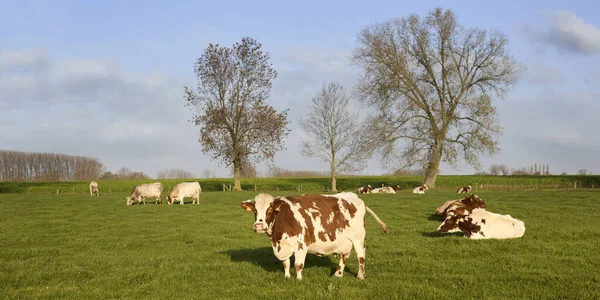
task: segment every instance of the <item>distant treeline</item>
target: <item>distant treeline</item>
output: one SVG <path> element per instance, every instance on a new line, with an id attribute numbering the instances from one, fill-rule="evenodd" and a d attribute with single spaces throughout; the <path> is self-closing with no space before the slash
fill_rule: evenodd
<path id="1" fill-rule="evenodd" d="M 104 170 L 104 166 L 98 159 L 84 156 L 72 156 L 63 154 L 47 153 L 31 153 L 25 152 L 0 150 L 0 181 L 58 181 L 81 180 L 86 180 L 98 178 Z"/>

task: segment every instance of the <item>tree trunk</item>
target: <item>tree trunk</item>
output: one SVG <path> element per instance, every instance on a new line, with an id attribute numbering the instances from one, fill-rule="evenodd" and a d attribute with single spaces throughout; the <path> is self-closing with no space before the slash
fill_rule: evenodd
<path id="1" fill-rule="evenodd" d="M 334 163 L 332 161 L 331 168 L 331 188 L 332 192 L 337 192 L 336 181 L 336 168 Z"/>
<path id="2" fill-rule="evenodd" d="M 441 161 L 441 157 L 442 153 L 443 143 L 438 142 L 433 150 L 432 156 L 426 171 L 424 184 L 429 188 L 434 188 L 437 176 L 439 172 L 439 166 Z"/>
<path id="3" fill-rule="evenodd" d="M 234 186 L 233 190 L 236 191 L 241 191 L 240 176 L 241 161 L 239 160 L 235 160 L 234 163 Z"/>

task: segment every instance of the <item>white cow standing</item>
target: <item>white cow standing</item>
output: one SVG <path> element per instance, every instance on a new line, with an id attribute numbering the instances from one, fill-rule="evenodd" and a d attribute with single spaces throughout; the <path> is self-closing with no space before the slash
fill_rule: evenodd
<path id="1" fill-rule="evenodd" d="M 162 197 L 161 199 L 163 187 L 160 182 L 154 182 L 156 183 L 141 184 L 135 187 L 132 191 L 129 197 L 126 197 L 127 205 L 133 205 L 133 200 L 137 200 L 139 206 L 142 202 L 145 206 L 145 198 L 150 197 L 156 197 L 156 201 L 155 204 L 162 203 Z"/>
<path id="2" fill-rule="evenodd" d="M 184 203 L 184 197 L 192 197 L 192 204 L 196 203 L 199 204 L 200 195 L 202 192 L 200 184 L 197 182 L 183 182 L 176 185 L 170 193 L 167 198 L 167 202 L 170 206 L 174 201 L 179 200 L 181 205 L 185 204 Z"/>
<path id="3" fill-rule="evenodd" d="M 90 181 L 89 188 L 91 197 L 95 196 L 93 195 L 99 196 L 98 182 L 93 181 L 91 183 Z"/>

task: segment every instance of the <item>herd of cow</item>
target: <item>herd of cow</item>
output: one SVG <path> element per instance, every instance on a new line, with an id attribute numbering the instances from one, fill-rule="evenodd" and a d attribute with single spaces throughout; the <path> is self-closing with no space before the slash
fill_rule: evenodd
<path id="1" fill-rule="evenodd" d="M 371 185 L 367 185 L 357 189 L 357 194 L 379 193 L 394 194 L 396 194 L 397 191 L 401 189 L 399 185 L 393 186 L 383 186 L 380 188 L 374 188 L 373 189 Z M 428 191 L 428 187 L 424 184 L 422 185 L 414 188 L 412 192 L 412 193 L 419 194 L 424 194 L 427 189 Z"/>
<path id="2" fill-rule="evenodd" d="M 163 185 L 159 182 L 147 183 L 138 185 L 134 187 L 129 197 L 126 197 L 126 204 L 131 206 L 134 202 L 134 199 L 138 204 L 146 204 L 144 199 L 154 197 L 156 198 L 155 204 L 163 203 L 162 202 Z M 185 197 L 192 198 L 192 204 L 196 203 L 199 204 L 200 196 L 202 192 L 200 184 L 197 182 L 183 182 L 176 185 L 171 191 L 167 197 L 167 203 L 170 205 L 177 201 L 183 206 Z M 91 196 L 99 196 L 98 182 L 92 181 L 89 186 Z"/>
<path id="3" fill-rule="evenodd" d="M 290 278 L 290 257 L 294 254 L 296 277 L 301 280 L 306 256 L 309 252 L 319 256 L 332 254 L 339 257 L 339 263 L 334 275 L 341 278 L 352 249 L 356 252 L 358 260 L 358 270 L 357 279 L 365 279 L 365 242 L 366 230 L 365 221 L 367 212 L 379 223 L 385 233 L 389 232 L 386 225 L 354 192 L 341 192 L 333 195 L 324 195 L 274 196 L 263 193 L 241 203 L 242 210 L 253 213 L 255 218 L 253 229 L 256 233 L 267 233 L 270 239 L 274 254 L 283 264 L 285 277 Z M 436 213 L 443 221 L 437 230 L 442 233 L 463 232 L 466 239 L 498 239 L 517 238 L 523 236 L 525 229 L 524 222 L 513 218 L 509 215 L 503 215 L 487 211 L 485 202 L 474 193 L 465 198 L 447 201 L 436 208 Z M 127 199 L 127 205 L 131 205 L 135 199 L 138 204 L 145 203 L 145 197 L 156 197 L 156 204 L 162 203 L 162 184 L 158 182 L 137 185 Z M 167 198 L 168 205 L 179 199 L 181 205 L 185 197 L 192 197 L 195 204 L 199 202 L 201 191 L 199 182 L 183 182 L 175 186 Z M 358 194 L 371 193 L 396 193 L 400 186 L 373 189 L 369 185 L 357 189 Z M 90 196 L 99 195 L 97 182 L 91 182 L 90 187 Z M 473 190 L 470 185 L 458 188 L 457 193 L 469 193 Z M 428 189 L 425 184 L 414 189 L 413 193 L 421 194 Z"/>

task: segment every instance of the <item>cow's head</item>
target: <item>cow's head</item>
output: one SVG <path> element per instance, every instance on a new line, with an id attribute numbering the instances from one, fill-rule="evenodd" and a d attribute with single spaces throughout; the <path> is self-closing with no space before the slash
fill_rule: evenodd
<path id="1" fill-rule="evenodd" d="M 173 198 L 170 197 L 172 196 L 167 196 L 167 201 L 168 205 L 171 205 L 173 202 Z"/>
<path id="2" fill-rule="evenodd" d="M 241 207 L 245 210 L 249 212 L 253 212 L 255 216 L 255 221 L 253 227 L 254 231 L 258 233 L 263 233 L 268 231 L 271 227 L 275 217 L 275 215 L 280 209 L 283 201 L 279 199 L 275 199 L 270 195 L 261 193 L 257 195 L 254 199 L 250 199 L 245 201 L 241 203 Z"/>
<path id="3" fill-rule="evenodd" d="M 392 186 L 392 188 L 396 191 L 400 190 L 401 189 L 399 185 L 395 185 L 397 186 Z"/>
<path id="4" fill-rule="evenodd" d="M 476 195 L 472 194 L 471 196 L 463 199 L 460 201 L 464 204 L 471 210 L 475 208 L 486 208 L 486 205 L 484 201 Z"/>
<path id="5" fill-rule="evenodd" d="M 125 198 L 126 200 L 127 205 L 132 205 L 133 201 L 131 197 L 127 197 Z"/>

